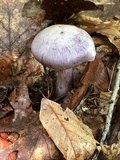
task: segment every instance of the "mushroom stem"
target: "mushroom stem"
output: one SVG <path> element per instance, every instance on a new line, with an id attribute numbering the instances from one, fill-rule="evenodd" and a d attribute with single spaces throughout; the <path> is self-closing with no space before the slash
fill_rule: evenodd
<path id="1" fill-rule="evenodd" d="M 72 83 L 73 73 L 73 69 L 71 68 L 69 69 L 63 70 L 59 70 L 57 73 L 56 88 L 56 94 L 57 98 L 58 96 L 66 94 L 67 92 L 71 90 L 73 82 Z"/>

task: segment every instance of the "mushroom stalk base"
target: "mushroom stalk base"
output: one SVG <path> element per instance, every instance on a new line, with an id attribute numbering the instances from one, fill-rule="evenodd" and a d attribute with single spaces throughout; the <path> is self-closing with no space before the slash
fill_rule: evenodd
<path id="1" fill-rule="evenodd" d="M 56 97 L 60 96 L 65 94 L 72 89 L 72 85 L 73 73 L 73 69 L 72 68 L 65 70 L 61 70 L 57 72 L 57 76 L 56 87 Z"/>

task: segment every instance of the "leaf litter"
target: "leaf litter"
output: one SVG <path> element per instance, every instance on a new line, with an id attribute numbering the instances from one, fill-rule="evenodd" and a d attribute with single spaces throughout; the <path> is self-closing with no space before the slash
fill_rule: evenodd
<path id="1" fill-rule="evenodd" d="M 0 26 L 1 30 L 0 41 L 0 65 L 0 114 L 0 146 L 7 146 L 0 149 L 0 160 L 17 159 L 27 160 L 42 159 L 48 160 L 51 159 L 89 159 L 94 159 L 96 149 L 98 149 L 99 156 L 98 159 L 109 159 L 107 160 L 119 159 L 120 150 L 119 149 L 120 144 L 119 129 L 119 103 L 119 90 L 115 101 L 115 105 L 111 125 L 110 136 L 108 137 L 106 145 L 98 143 L 101 138 L 105 124 L 105 120 L 109 107 L 109 100 L 111 96 L 117 71 L 116 68 L 116 64 L 120 54 L 120 32 L 119 28 L 120 24 L 119 9 L 120 2 L 117 0 L 109 2 L 109 0 L 103 1 L 90 0 L 90 3 L 86 3 L 85 3 L 89 10 L 82 10 L 74 8 L 69 12 L 69 18 L 64 18 L 62 22 L 63 23 L 75 24 L 89 32 L 93 37 L 94 42 L 96 46 L 96 50 L 99 55 L 95 60 L 84 67 L 83 66 L 76 69 L 81 75 L 75 88 L 69 93 L 65 97 L 62 101 L 59 101 L 64 109 L 64 111 L 59 104 L 42 97 L 44 94 L 48 97 L 52 99 L 49 89 L 54 92 L 54 81 L 55 77 L 50 75 L 53 72 L 46 72 L 41 64 L 38 64 L 31 55 L 30 46 L 34 35 L 40 30 L 50 24 L 51 19 L 44 20 L 45 16 L 45 11 L 40 6 L 43 1 L 34 1 L 21 0 L 18 2 L 14 1 L 1 1 L 0 10 Z M 59 11 L 59 6 L 70 7 L 72 3 L 68 1 L 64 2 L 60 1 L 57 5 Z M 39 106 L 41 101 L 40 121 L 38 111 L 33 111 L 33 106 Z M 49 14 L 53 15 L 53 23 L 56 23 L 58 20 L 54 14 L 54 11 L 49 9 Z M 90 10 L 89 5 L 91 3 L 96 6 L 96 10 Z M 74 113 L 74 109 L 79 106 L 79 110 Z M 75 4 L 84 3 L 82 2 L 78 2 L 75 0 Z M 48 79 L 46 80 L 44 74 L 47 74 Z M 52 83 L 47 80 L 53 79 Z M 45 1 L 43 5 L 47 5 Z M 50 6 L 48 2 L 47 7 Z M 51 0 L 50 3 L 54 1 Z"/>

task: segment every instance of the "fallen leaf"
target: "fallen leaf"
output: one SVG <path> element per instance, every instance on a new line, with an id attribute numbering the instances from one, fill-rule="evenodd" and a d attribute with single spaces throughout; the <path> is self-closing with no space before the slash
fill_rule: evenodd
<path id="1" fill-rule="evenodd" d="M 115 2 L 108 0 L 99 0 L 101 1 L 95 0 L 86 0 L 84 1 L 89 1 L 95 3 L 97 5 L 111 5 L 115 4 Z"/>
<path id="2" fill-rule="evenodd" d="M 61 152 L 64 156 L 66 160 L 84 160 L 84 159 L 89 157 L 93 154 L 97 147 L 96 146 L 97 141 L 93 137 L 91 129 L 87 126 L 83 124 L 81 120 L 79 120 L 73 112 L 67 108 L 64 112 L 59 104 L 54 102 L 47 99 L 48 98 L 43 98 L 41 102 L 41 109 L 39 117 L 42 124 L 57 147 Z"/>
<path id="3" fill-rule="evenodd" d="M 108 19 L 109 20 L 111 18 L 118 17 L 119 19 L 120 6 L 119 8 L 120 2 L 119 0 L 99 0 L 101 1 L 95 0 L 86 0 L 84 1 L 89 1 L 93 3 L 98 6 L 98 7 L 99 8 L 100 8 L 101 12 L 101 14 L 99 16 L 100 18 L 105 20 Z M 99 7 L 99 6 L 103 6 L 101 7 Z M 95 9 L 95 11 L 94 14 L 96 11 Z"/>
<path id="4" fill-rule="evenodd" d="M 0 39 L 0 49 L 5 50 L 10 50 L 8 51 L 16 50 L 20 50 L 20 51 L 24 49 L 26 43 L 25 42 L 34 35 L 40 30 L 40 27 L 36 25 L 36 23 L 33 19 L 27 18 L 22 16 L 22 12 L 25 2 L 27 2 L 27 0 L 19 0 L 17 1 L 13 0 L 7 1 L 9 0 L 1 0 L 0 7 L 0 28 L 1 32 Z M 42 13 L 41 20 L 43 20 L 44 15 Z"/>
<path id="5" fill-rule="evenodd" d="M 108 27 L 98 30 L 97 33 L 99 33 L 107 37 L 108 37 L 109 41 L 113 44 L 115 45 L 118 50 L 120 56 L 120 23 L 118 22 L 115 23 L 114 21 L 114 24 Z"/>

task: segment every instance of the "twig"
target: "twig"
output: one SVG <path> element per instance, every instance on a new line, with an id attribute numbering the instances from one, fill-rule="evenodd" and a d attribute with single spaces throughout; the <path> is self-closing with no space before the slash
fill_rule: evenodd
<path id="1" fill-rule="evenodd" d="M 81 109 L 82 105 L 89 96 L 92 91 L 93 93 L 93 87 L 95 87 L 91 84 L 92 85 L 88 86 L 87 90 L 84 96 L 75 109 L 73 109 L 74 113 L 78 113 L 76 112 L 79 111 Z"/>
<path id="2" fill-rule="evenodd" d="M 109 103 L 109 108 L 106 119 L 105 126 L 102 136 L 100 143 L 103 144 L 105 140 L 107 135 L 109 132 L 112 118 L 114 107 L 116 103 L 116 99 L 117 95 L 120 85 L 120 60 L 119 58 L 117 66 L 117 70 L 115 82 L 113 90 Z"/>

